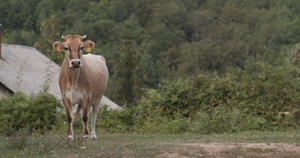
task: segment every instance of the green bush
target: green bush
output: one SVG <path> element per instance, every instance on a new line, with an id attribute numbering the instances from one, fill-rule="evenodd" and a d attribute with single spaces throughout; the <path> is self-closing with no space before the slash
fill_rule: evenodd
<path id="1" fill-rule="evenodd" d="M 107 132 L 117 132 L 119 133 L 132 131 L 133 123 L 134 116 L 131 116 L 132 111 L 130 110 L 129 109 L 120 111 L 121 110 L 108 110 L 108 106 L 101 106 L 98 112 L 99 113 L 97 121 L 95 122 L 98 124 L 96 125 L 101 127 L 101 129 Z"/>
<path id="2" fill-rule="evenodd" d="M 119 132 L 156 133 L 170 133 L 174 134 L 181 133 L 210 133 L 237 132 L 251 130 L 262 130 L 266 131 L 281 130 L 291 130 L 299 128 L 299 120 L 298 116 L 300 103 L 300 84 L 299 80 L 300 74 L 296 66 L 292 64 L 288 60 L 282 65 L 274 66 L 261 61 L 248 60 L 245 70 L 237 68 L 231 68 L 229 72 L 225 75 L 211 74 L 201 74 L 195 77 L 187 79 L 180 79 L 168 82 L 164 85 L 160 86 L 157 90 L 149 90 L 144 96 L 137 106 L 130 108 L 126 107 L 120 111 L 112 111 L 102 110 L 100 116 L 100 127 L 115 132 Z M 289 112 L 289 114 L 283 114 L 283 112 Z"/>
<path id="3" fill-rule="evenodd" d="M 0 99 L 0 119 L 1 125 L 0 132 L 3 133 L 10 134 L 11 131 L 18 130 L 26 127 L 32 130 L 37 130 L 41 131 L 48 130 L 55 128 L 62 122 L 60 115 L 62 115 L 56 111 L 61 107 L 60 101 L 58 100 L 52 95 L 46 92 L 41 92 L 35 95 L 33 94 L 29 97 L 25 94 L 21 92 L 17 92 L 10 97 Z"/>

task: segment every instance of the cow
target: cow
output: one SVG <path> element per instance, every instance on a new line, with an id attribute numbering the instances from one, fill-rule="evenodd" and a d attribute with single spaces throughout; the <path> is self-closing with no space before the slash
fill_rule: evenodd
<path id="1" fill-rule="evenodd" d="M 88 124 L 89 118 L 89 113 L 91 108 L 91 121 L 92 127 L 90 139 L 97 139 L 95 128 L 95 124 L 97 115 L 97 110 L 99 109 L 100 103 L 102 96 L 106 89 L 108 81 L 109 76 L 105 58 L 103 56 L 90 54 L 82 55 L 83 50 L 86 50 L 86 52 L 90 52 L 93 47 L 94 49 L 95 43 L 90 40 L 82 41 L 87 38 L 88 34 L 83 36 L 77 35 L 71 35 L 63 36 L 60 32 L 60 36 L 63 40 L 63 42 L 59 41 L 53 43 L 53 48 L 58 52 L 64 49 L 65 57 L 60 70 L 59 77 L 59 84 L 61 92 L 62 100 L 66 111 L 68 126 L 68 138 L 72 139 L 74 138 L 73 127 L 73 122 L 80 110 L 81 112 L 81 119 L 83 123 L 83 138 L 88 140 L 89 136 Z M 78 109 L 74 116 L 72 110 L 75 105 L 77 105 Z"/>

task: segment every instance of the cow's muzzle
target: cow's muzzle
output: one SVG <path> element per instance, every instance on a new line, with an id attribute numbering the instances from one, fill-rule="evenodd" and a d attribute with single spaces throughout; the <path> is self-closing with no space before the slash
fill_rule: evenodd
<path id="1" fill-rule="evenodd" d="M 80 59 L 74 59 L 70 61 L 69 67 L 72 68 L 78 68 L 82 66 L 82 61 L 81 63 Z"/>

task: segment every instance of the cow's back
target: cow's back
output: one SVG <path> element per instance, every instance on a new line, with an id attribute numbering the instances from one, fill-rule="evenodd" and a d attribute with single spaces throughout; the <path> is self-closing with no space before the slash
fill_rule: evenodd
<path id="1" fill-rule="evenodd" d="M 108 80 L 109 74 L 108 76 L 108 71 L 104 57 L 100 55 L 87 54 L 82 56 L 83 67 L 81 67 L 81 72 L 80 76 L 83 75 L 85 75 L 86 76 L 89 83 L 88 87 L 92 89 L 90 89 L 92 99 L 97 99 L 97 98 L 102 96 L 106 88 Z M 85 86 L 86 81 L 82 80 L 84 82 L 80 85 L 77 86 Z"/>

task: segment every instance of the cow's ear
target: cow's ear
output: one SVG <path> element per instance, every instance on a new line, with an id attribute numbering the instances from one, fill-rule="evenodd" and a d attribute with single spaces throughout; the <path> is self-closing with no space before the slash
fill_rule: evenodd
<path id="1" fill-rule="evenodd" d="M 53 43 L 53 48 L 58 52 L 59 52 L 65 48 L 63 47 L 65 47 L 63 43 L 59 41 Z"/>
<path id="2" fill-rule="evenodd" d="M 86 52 L 91 52 L 91 49 L 95 47 L 95 43 L 93 41 L 89 40 L 88 40 L 84 42 L 83 45 L 84 49 L 86 49 Z"/>

